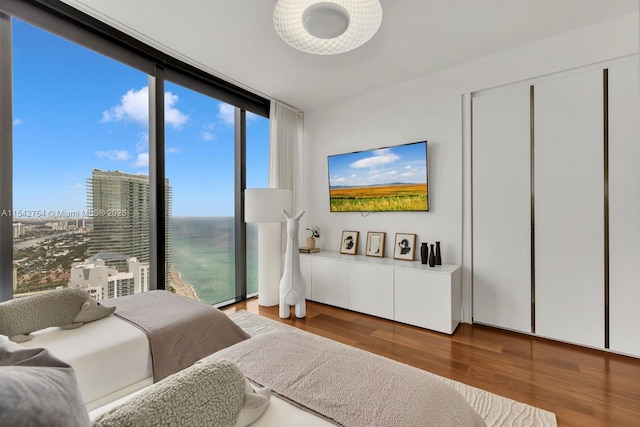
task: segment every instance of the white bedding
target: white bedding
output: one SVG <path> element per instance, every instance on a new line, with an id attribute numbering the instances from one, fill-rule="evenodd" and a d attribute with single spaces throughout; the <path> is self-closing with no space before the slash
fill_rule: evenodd
<path id="1" fill-rule="evenodd" d="M 135 326 L 115 316 L 109 316 L 97 321 L 88 323 L 77 329 L 69 330 L 53 327 L 35 332 L 33 340 L 20 344 L 27 348 L 46 348 L 55 356 L 68 363 L 73 367 L 77 377 L 80 391 L 89 410 L 94 409 L 153 383 L 151 358 L 146 334 Z"/>
<path id="2" fill-rule="evenodd" d="M 87 405 L 92 420 L 108 410 L 126 401 L 139 392 L 153 384 L 152 365 L 147 336 L 138 328 L 115 316 L 108 317 L 94 322 L 88 323 L 77 329 L 69 330 L 54 327 L 35 332 L 33 340 L 20 344 L 27 348 L 47 348 L 52 354 L 70 364 L 76 373 L 80 391 Z M 326 427 L 334 424 L 301 409 L 272 394 L 268 410 L 251 426 L 260 427 L 276 426 L 281 427 L 295 426 L 316 427 Z M 8 339 L 1 335 L 0 339 Z"/>

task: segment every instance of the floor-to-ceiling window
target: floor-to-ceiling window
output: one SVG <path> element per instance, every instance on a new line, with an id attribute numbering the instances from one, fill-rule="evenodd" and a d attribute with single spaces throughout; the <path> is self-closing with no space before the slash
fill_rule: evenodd
<path id="1" fill-rule="evenodd" d="M 58 288 L 77 287 L 85 289 L 98 299 L 122 296 L 147 290 L 149 261 L 148 96 L 146 89 L 147 74 L 27 23 L 13 19 L 13 208 L 10 213 L 13 224 L 13 241 L 14 295 L 25 295 Z"/>
<path id="2" fill-rule="evenodd" d="M 235 108 L 254 110 L 259 114 L 247 113 L 248 159 L 252 165 L 247 177 L 254 186 L 266 186 L 268 159 L 268 101 L 195 70 L 176 60 L 170 60 L 182 83 L 191 79 L 206 90 L 200 92 L 169 81 L 160 81 L 165 93 L 160 103 L 149 102 L 154 68 L 167 66 L 165 56 L 161 65 L 134 51 L 123 51 L 120 45 L 110 50 L 108 33 L 101 24 L 75 11 L 72 17 L 102 29 L 107 36 L 87 33 L 86 40 L 78 28 L 42 13 L 45 9 L 10 0 L 0 5 L 1 23 L 0 119 L 4 125 L 0 133 L 0 273 L 1 277 L 0 301 L 15 296 L 67 287 L 83 287 L 99 300 L 163 287 L 216 305 L 257 290 L 251 261 L 240 274 L 234 267 L 238 249 L 256 238 L 243 239 L 233 230 L 243 207 L 235 202 L 243 189 L 238 186 L 237 173 L 245 174 L 245 164 L 236 162 L 238 139 L 233 136 L 239 131 L 233 120 Z M 73 29 L 61 33 L 73 35 L 70 41 L 40 27 L 43 19 L 53 28 Z M 164 133 L 149 131 L 150 118 L 163 118 Z M 158 186 L 150 176 L 164 182 L 163 201 L 153 199 Z M 159 262 L 166 263 L 166 274 L 151 283 Z M 154 221 L 154 211 L 164 214 L 164 221 Z M 153 251 L 158 234 L 163 247 Z M 162 105 L 161 115 L 149 105 Z M 221 94 L 217 98 L 201 92 Z"/>
<path id="3" fill-rule="evenodd" d="M 234 107 L 203 94 L 167 81 L 165 101 L 177 110 L 185 111 L 179 115 L 171 115 L 165 119 L 165 162 L 166 174 L 173 186 L 172 245 L 172 285 L 178 293 L 212 304 L 235 299 L 234 165 Z"/>

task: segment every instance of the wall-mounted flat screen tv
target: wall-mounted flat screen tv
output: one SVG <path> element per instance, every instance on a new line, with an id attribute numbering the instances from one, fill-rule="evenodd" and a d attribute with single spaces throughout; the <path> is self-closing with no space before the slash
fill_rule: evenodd
<path id="1" fill-rule="evenodd" d="M 330 212 L 376 212 L 399 211 L 429 211 L 428 185 L 427 141 L 406 144 L 356 152 L 328 156 L 329 190 Z"/>

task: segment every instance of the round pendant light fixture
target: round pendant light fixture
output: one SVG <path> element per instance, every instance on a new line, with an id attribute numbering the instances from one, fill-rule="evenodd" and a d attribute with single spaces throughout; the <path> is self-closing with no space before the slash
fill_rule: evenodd
<path id="1" fill-rule="evenodd" d="M 382 20 L 382 10 L 379 0 L 335 0 L 329 1 L 307 0 L 278 0 L 273 13 L 273 21 L 274 27 L 279 36 L 289 45 L 303 52 L 320 55 L 329 55 L 347 52 L 360 46 L 372 38 L 379 28 Z"/>

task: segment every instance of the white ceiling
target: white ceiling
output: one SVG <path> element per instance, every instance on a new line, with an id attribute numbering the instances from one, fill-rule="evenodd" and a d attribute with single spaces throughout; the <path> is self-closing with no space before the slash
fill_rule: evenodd
<path id="1" fill-rule="evenodd" d="M 270 98 L 275 98 L 306 111 L 348 97 L 418 77 L 481 57 L 638 11 L 639 0 L 382 0 L 383 20 L 379 31 L 368 43 L 353 51 L 333 56 L 316 56 L 296 51 L 279 39 L 272 25 L 272 11 L 277 0 L 63 0 L 68 3 L 134 36 L 183 60 Z"/>

